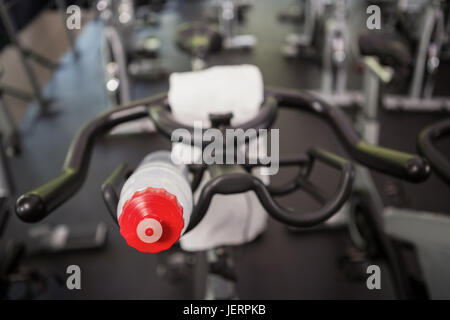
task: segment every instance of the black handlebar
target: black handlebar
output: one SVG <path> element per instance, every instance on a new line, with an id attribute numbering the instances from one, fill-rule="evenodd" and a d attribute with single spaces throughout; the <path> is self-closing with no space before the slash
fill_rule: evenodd
<path id="1" fill-rule="evenodd" d="M 159 132 L 166 136 L 169 139 L 173 138 L 172 134 L 175 130 L 184 129 L 185 136 L 178 136 L 179 139 L 185 142 L 189 140 L 192 146 L 206 147 L 211 141 L 203 140 L 203 133 L 208 129 L 202 129 L 202 134 L 199 142 L 194 139 L 198 136 L 194 134 L 194 128 L 190 126 L 182 124 L 175 119 L 174 118 L 169 110 L 171 106 L 165 105 L 152 107 L 149 111 L 149 115 Z M 227 126 L 227 129 L 240 130 L 246 131 L 248 129 L 255 129 L 257 133 L 259 128 L 260 129 L 270 128 L 275 120 L 277 113 L 277 102 L 273 99 L 270 98 L 265 100 L 258 114 L 252 119 L 244 123 L 232 126 L 233 125 Z M 238 145 L 240 141 L 236 141 Z M 184 131 L 178 131 L 181 133 Z"/>
<path id="2" fill-rule="evenodd" d="M 163 132 L 167 137 L 175 129 L 174 122 L 167 114 L 166 93 L 141 100 L 107 112 L 93 119 L 79 131 L 71 145 L 64 164 L 62 171 L 58 177 L 23 195 L 16 201 L 16 213 L 24 222 L 35 222 L 41 220 L 76 193 L 84 181 L 87 174 L 91 151 L 96 138 L 106 133 L 114 127 L 125 122 L 150 116 L 158 130 Z M 266 93 L 266 101 L 276 100 L 276 106 L 294 108 L 300 111 L 308 111 L 320 116 L 333 126 L 352 157 L 360 163 L 378 171 L 410 181 L 417 182 L 425 180 L 428 176 L 430 171 L 427 162 L 420 157 L 368 144 L 360 138 L 354 130 L 350 121 L 339 109 L 330 106 L 311 95 L 296 91 L 279 90 L 269 89 Z M 263 117 L 257 118 L 261 123 L 268 126 L 272 123 L 276 114 L 276 110 L 272 104 L 268 103 L 262 113 Z M 266 201 L 265 205 L 281 213 L 278 218 L 282 221 L 289 221 L 288 215 L 284 213 L 271 202 Z M 264 193 L 258 185 L 253 182 L 252 189 L 260 195 Z M 247 124 L 256 127 L 260 125 L 251 121 Z M 246 127 L 246 123 L 242 127 Z"/>
<path id="3" fill-rule="evenodd" d="M 322 149 L 313 149 L 308 152 L 309 159 L 308 166 L 312 166 L 315 160 L 321 161 L 323 163 L 340 171 L 341 173 L 337 190 L 333 196 L 328 200 L 324 200 L 320 209 L 309 212 L 295 212 L 279 205 L 274 199 L 270 187 L 265 185 L 260 179 L 246 172 L 242 172 L 242 167 L 211 167 L 212 176 L 211 180 L 204 186 L 192 215 L 191 220 L 186 232 L 190 231 L 200 222 L 207 212 L 210 204 L 214 195 L 219 194 L 226 195 L 254 191 L 260 202 L 269 214 L 275 219 L 290 226 L 303 227 L 310 227 L 325 221 L 338 211 L 347 200 L 351 192 L 354 173 L 352 164 L 344 159 Z M 307 181 L 309 171 L 298 176 L 297 180 Z M 293 165 L 290 161 L 282 162 L 281 160 L 280 165 Z M 307 188 L 302 188 L 307 192 L 314 196 L 314 192 L 310 192 Z M 309 181 L 308 184 L 313 185 Z"/>
<path id="4" fill-rule="evenodd" d="M 418 143 L 418 148 L 421 154 L 429 160 L 433 169 L 443 181 L 450 185 L 450 160 L 441 153 L 434 145 L 437 140 L 442 138 L 445 136 L 450 134 L 450 118 L 432 125 L 426 128 L 419 134 Z"/>
<path id="5" fill-rule="evenodd" d="M 244 193 L 250 191 L 254 191 L 262 205 L 273 218 L 288 225 L 299 227 L 308 227 L 316 225 L 326 220 L 340 209 L 351 193 L 354 174 L 352 163 L 334 154 L 321 149 L 312 149 L 306 155 L 280 159 L 279 166 L 300 166 L 300 172 L 294 179 L 287 184 L 290 192 L 301 189 L 310 195 L 322 205 L 320 209 L 306 213 L 298 213 L 280 206 L 273 198 L 284 194 L 277 191 L 273 186 L 266 185 L 258 178 L 248 173 L 251 169 L 265 165 L 259 164 L 231 165 L 211 165 L 206 168 L 211 173 L 211 178 L 203 187 L 198 200 L 194 207 L 186 233 L 196 227 L 206 214 L 213 198 L 217 194 L 227 195 Z M 102 185 L 102 194 L 107 208 L 114 221 L 118 224 L 116 214 L 121 186 L 125 182 L 127 174 L 127 165 L 121 164 Z M 317 160 L 339 171 L 340 175 L 339 183 L 335 193 L 330 197 L 317 186 L 308 179 Z M 201 180 L 205 171 L 200 168 L 189 168 L 199 174 L 199 180 Z"/>
<path id="6" fill-rule="evenodd" d="M 410 154 L 370 144 L 360 138 L 354 129 L 350 119 L 340 110 L 327 104 L 323 101 L 312 95 L 304 92 L 289 90 L 269 89 L 268 94 L 273 95 L 281 106 L 304 110 L 315 114 L 322 117 L 333 127 L 346 148 L 347 151 L 354 160 L 371 169 L 411 182 L 421 182 L 427 179 L 430 173 L 430 169 L 427 161 L 417 155 Z"/>
<path id="7" fill-rule="evenodd" d="M 146 106 L 162 104 L 166 98 L 165 94 L 152 97 L 137 101 L 119 108 L 109 111 L 95 118 L 82 128 L 80 129 L 69 148 L 61 173 L 58 176 L 33 190 L 21 196 L 16 203 L 16 212 L 20 219 L 26 222 L 36 222 L 41 220 L 65 202 L 77 192 L 83 183 L 87 174 L 91 154 L 95 139 L 104 134 L 119 124 L 148 116 L 148 110 Z"/>

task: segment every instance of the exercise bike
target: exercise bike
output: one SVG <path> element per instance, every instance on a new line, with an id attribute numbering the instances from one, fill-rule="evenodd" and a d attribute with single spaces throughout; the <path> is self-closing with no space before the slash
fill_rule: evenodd
<path id="1" fill-rule="evenodd" d="M 159 58 L 159 52 L 161 48 L 161 42 L 157 37 L 149 35 L 141 36 L 137 35 L 137 28 L 138 22 L 135 17 L 135 12 L 138 8 L 134 1 L 130 0 L 100 0 L 95 2 L 95 7 L 98 15 L 104 26 L 103 32 L 102 59 L 104 65 L 106 89 L 112 106 L 123 104 L 131 101 L 130 88 L 130 79 L 147 80 L 156 80 L 164 78 L 168 73 L 161 65 Z M 141 1 L 137 4 L 142 5 Z"/>
<path id="2" fill-rule="evenodd" d="M 388 110 L 397 110 L 425 112 L 448 112 L 450 108 L 450 100 L 446 97 L 439 97 L 434 95 L 435 79 L 442 61 L 442 48 L 448 41 L 448 21 L 444 11 L 448 9 L 448 2 L 439 0 L 424 1 L 417 9 L 409 1 L 386 3 L 390 6 L 398 6 L 391 15 L 391 22 L 384 27 L 382 31 L 371 31 L 361 34 L 359 38 L 359 47 L 362 55 L 376 57 L 381 65 L 393 69 L 393 78 L 391 83 L 384 83 L 383 87 L 377 88 L 378 91 L 390 89 L 406 93 L 399 93 L 395 94 L 386 92 L 380 93 L 382 106 Z"/>
<path id="3" fill-rule="evenodd" d="M 223 49 L 248 49 L 252 48 L 256 45 L 257 41 L 256 37 L 252 35 L 247 35 L 239 34 L 239 27 L 245 20 L 246 15 L 251 6 L 251 2 L 242 0 L 216 0 L 213 6 L 212 11 L 208 16 L 208 19 L 218 24 L 218 28 L 223 38 Z"/>
<path id="4" fill-rule="evenodd" d="M 343 210 L 346 214 L 350 235 L 355 247 L 367 257 L 361 260 L 363 266 L 368 260 L 382 256 L 389 264 L 397 282 L 397 297 L 401 299 L 412 299 L 424 296 L 423 290 L 418 290 L 416 283 L 412 281 L 401 252 L 393 239 L 401 240 L 416 246 L 420 265 L 425 279 L 424 287 L 428 292 L 426 297 L 437 298 L 448 298 L 448 276 L 440 268 L 447 264 L 444 260 L 446 250 L 446 230 L 448 224 L 446 215 L 428 212 L 418 212 L 410 209 L 400 208 L 399 204 L 386 206 L 383 202 L 382 198 L 369 171 L 365 168 L 358 166 L 355 170 L 355 179 L 353 193 L 347 205 Z M 378 117 L 380 99 L 378 87 L 380 83 L 390 83 L 394 75 L 391 68 L 381 65 L 376 57 L 364 57 L 364 104 L 356 116 L 356 128 L 363 138 L 373 144 L 378 144 L 380 125 Z M 444 181 L 448 180 L 448 159 L 434 147 L 434 141 L 443 137 L 448 134 L 448 120 L 429 128 L 422 133 L 418 144 L 420 153 L 429 160 L 433 169 Z M 394 190 L 398 189 L 395 185 L 391 185 Z M 439 273 L 440 279 L 435 280 Z M 432 237 L 433 243 L 429 244 Z"/>
<path id="5" fill-rule="evenodd" d="M 180 24 L 176 33 L 176 43 L 182 50 L 190 54 L 192 58 L 191 63 L 192 70 L 200 70 L 206 67 L 205 61 L 208 56 L 223 50 L 250 49 L 256 45 L 257 39 L 252 35 L 244 35 L 238 34 L 239 23 L 243 21 L 246 12 L 250 5 L 247 1 L 226 0 L 219 0 L 214 3 L 212 13 L 208 14 L 207 19 L 215 23 L 207 23 L 198 21 Z"/>
<path id="6" fill-rule="evenodd" d="M 300 31 L 290 34 L 286 38 L 282 51 L 283 55 L 288 58 L 301 57 L 316 59 L 315 58 L 320 56 L 321 72 L 321 81 L 320 88 L 314 91 L 323 99 L 329 103 L 344 107 L 353 106 L 361 103 L 362 96 L 356 92 L 351 92 L 347 90 L 347 82 L 349 65 L 353 52 L 351 34 L 350 30 L 348 12 L 352 5 L 347 0 L 323 1 L 310 1 L 304 0 L 301 12 L 303 17 L 301 28 L 296 26 Z"/>
<path id="7" fill-rule="evenodd" d="M 175 170 L 186 170 L 191 173 L 186 183 L 192 191 L 197 190 L 206 171 L 212 178 L 199 190 L 199 197 L 193 204 L 189 220 L 184 214 L 190 209 L 185 197 L 176 197 L 169 191 L 161 188 L 157 179 L 152 179 L 152 190 L 145 188 L 138 190 L 125 201 L 123 192 L 139 179 L 135 174 L 144 170 L 138 168 L 129 179 L 129 169 L 124 165 L 119 166 L 102 185 L 102 192 L 108 211 L 119 226 L 128 243 L 141 251 L 156 252 L 170 248 L 181 236 L 194 232 L 206 215 L 215 215 L 208 210 L 214 197 L 218 195 L 230 196 L 250 192 L 254 193 L 262 206 L 272 218 L 286 225 L 305 228 L 316 226 L 324 222 L 336 213 L 348 199 L 351 193 L 354 171 L 350 162 L 328 151 L 313 147 L 305 154 L 280 158 L 279 165 L 299 167 L 299 173 L 289 181 L 281 185 L 267 185 L 251 173 L 252 168 L 268 166 L 262 160 L 252 164 L 247 157 L 244 164 L 191 164 Z M 58 176 L 42 185 L 20 196 L 16 203 L 16 213 L 21 220 L 32 224 L 42 220 L 76 194 L 85 181 L 95 140 L 121 124 L 143 118 L 150 118 L 160 134 L 170 139 L 177 129 L 182 129 L 179 137 L 183 143 L 205 150 L 211 141 L 195 135 L 195 128 L 179 122 L 172 115 L 166 92 L 107 111 L 91 120 L 78 132 L 69 149 L 64 166 Z M 348 118 L 341 111 L 309 93 L 282 89 L 266 88 L 265 99 L 256 117 L 238 125 L 231 125 L 232 114 L 210 114 L 211 126 L 221 132 L 227 129 L 241 130 L 270 128 L 274 121 L 280 108 L 288 108 L 301 112 L 309 112 L 323 119 L 336 133 L 352 159 L 371 169 L 412 182 L 422 182 L 429 176 L 429 165 L 421 157 L 369 144 L 358 136 Z M 206 285 L 198 292 L 200 298 L 237 298 L 235 284 L 236 280 L 231 257 L 228 253 L 231 248 L 206 251 L 200 259 L 207 267 Z M 304 212 L 285 208 L 274 199 L 300 189 L 308 194 L 321 205 L 317 210 Z M 338 185 L 333 194 L 329 195 L 309 179 L 318 162 L 340 172 Z M 128 215 L 141 207 L 148 205 L 162 200 L 165 205 L 157 210 L 142 212 L 137 220 Z M 234 138 L 231 150 L 236 151 L 258 137 L 254 135 L 245 140 Z M 222 145 L 220 154 L 225 157 L 230 150 L 230 145 Z M 175 164 L 165 163 L 164 168 L 174 168 Z M 164 179 L 167 185 L 171 179 Z M 164 217 L 164 210 L 169 214 Z M 161 215 L 158 219 L 154 213 Z"/>

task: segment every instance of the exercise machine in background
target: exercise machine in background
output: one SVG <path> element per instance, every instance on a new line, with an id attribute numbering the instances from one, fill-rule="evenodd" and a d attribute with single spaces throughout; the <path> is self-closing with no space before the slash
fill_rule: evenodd
<path id="1" fill-rule="evenodd" d="M 58 64 L 26 47 L 21 41 L 16 28 L 10 11 L 17 3 L 17 1 L 12 1 L 0 0 L 0 21 L 3 26 L 10 44 L 15 48 L 19 56 L 22 65 L 31 86 L 31 93 L 7 84 L 1 80 L 5 72 L 5 65 L 0 65 L 0 135 L 3 137 L 2 142 L 8 156 L 14 156 L 20 154 L 21 150 L 21 145 L 19 129 L 13 118 L 11 111 L 4 98 L 8 96 L 27 102 L 36 101 L 39 109 L 39 115 L 44 116 L 50 114 L 49 104 L 50 100 L 43 95 L 42 91 L 35 72 L 32 67 L 30 60 L 46 68 L 53 70 L 57 68 Z M 66 7 L 66 2 L 63 0 L 56 0 L 49 3 L 55 4 L 59 11 L 67 38 L 72 51 L 73 56 L 77 59 L 79 55 L 74 43 L 72 32 L 65 27 Z"/>
<path id="2" fill-rule="evenodd" d="M 320 56 L 321 74 L 321 83 L 320 88 L 313 91 L 329 103 L 344 107 L 357 105 L 361 103 L 362 96 L 356 92 L 348 92 L 347 85 L 348 74 L 352 57 L 352 36 L 349 28 L 348 13 L 352 5 L 346 0 L 334 0 L 330 1 L 318 0 L 301 0 L 299 4 L 298 8 L 295 12 L 299 15 L 296 19 L 290 14 L 287 20 L 297 22 L 296 29 L 299 30 L 287 36 L 281 52 L 288 58 L 300 57 L 312 59 L 316 59 Z M 286 20 L 286 14 L 282 14 L 280 18 Z"/>
<path id="3" fill-rule="evenodd" d="M 0 300 L 11 299 L 11 288 L 18 283 L 24 284 L 24 290 L 20 297 L 16 295 L 17 298 L 30 299 L 34 297 L 36 287 L 42 288 L 45 287 L 43 279 L 37 270 L 29 270 L 21 269 L 20 265 L 25 253 L 25 247 L 23 243 L 10 240 L 5 242 L 5 232 L 11 211 L 13 195 L 13 186 L 8 164 L 8 161 L 3 144 L 0 144 L 0 239 L 2 239 L 0 249 Z"/>
<path id="4" fill-rule="evenodd" d="M 380 64 L 391 67 L 395 73 L 391 84 L 385 84 L 378 89 L 384 92 L 379 94 L 382 106 L 389 110 L 419 111 L 423 112 L 450 111 L 450 98 L 435 96 L 434 92 L 436 77 L 442 62 L 442 50 L 449 42 L 449 21 L 446 12 L 449 8 L 449 2 L 440 0 L 430 0 L 417 3 L 413 1 L 389 2 L 383 4 L 392 8 L 387 11 L 392 12 L 390 22 L 387 26 L 380 31 L 369 31 L 362 34 L 359 39 L 359 47 L 362 55 L 377 57 Z M 391 88 L 395 91 L 406 91 L 403 93 L 390 93 L 386 91 Z"/>
<path id="5" fill-rule="evenodd" d="M 252 7 L 252 1 L 246 0 L 215 0 L 207 17 L 211 21 L 217 24 L 223 39 L 223 49 L 248 49 L 252 48 L 257 44 L 257 40 L 255 36 L 249 34 L 245 35 L 239 33 L 240 26 L 245 23 L 247 12 Z"/>
<path id="6" fill-rule="evenodd" d="M 316 35 L 318 35 L 319 23 L 324 13 L 324 8 L 323 1 L 319 0 L 320 1 L 296 1 L 293 3 L 285 10 L 278 15 L 280 20 L 294 23 L 297 30 L 286 37 L 285 44 L 282 48 L 282 53 L 288 57 L 295 57 L 299 55 L 303 55 L 308 56 L 312 55 L 312 50 L 310 50 L 313 46 L 315 41 L 317 41 Z"/>
<path id="7" fill-rule="evenodd" d="M 155 8 L 162 9 L 161 1 L 146 1 L 147 7 L 144 15 L 137 22 L 135 14 L 137 10 L 142 8 L 142 1 L 122 0 L 97 0 L 95 5 L 98 15 L 104 26 L 103 35 L 102 56 L 105 73 L 105 84 L 111 106 L 115 106 L 129 102 L 131 100 L 130 89 L 130 79 L 143 80 L 156 80 L 164 78 L 168 73 L 166 69 L 162 66 L 159 56 L 159 52 L 161 48 L 161 41 L 156 37 L 141 30 L 153 27 L 158 23 L 155 20 Z M 161 6 L 152 6 L 153 2 Z"/>
<path id="8" fill-rule="evenodd" d="M 450 283 L 450 277 L 443 266 L 447 265 L 446 258 L 448 254 L 448 231 L 450 227 L 450 221 L 445 215 L 428 212 L 419 212 L 399 207 L 401 203 L 387 206 L 385 205 L 370 173 L 365 167 L 357 166 L 355 170 L 355 179 L 353 193 L 343 211 L 347 214 L 349 231 L 353 243 L 366 257 L 360 261 L 363 268 L 370 259 L 383 258 L 387 261 L 392 272 L 397 293 L 397 297 L 403 299 L 411 299 L 423 297 L 424 293 L 417 289 L 417 285 L 411 279 L 423 278 L 423 287 L 427 290 L 426 296 L 435 299 L 444 299 L 450 297 L 449 287 Z M 392 82 L 393 72 L 391 68 L 380 65 L 375 57 L 370 56 L 364 58 L 365 102 L 357 114 L 355 126 L 363 138 L 370 143 L 377 145 L 379 141 L 379 104 L 378 87 L 379 82 L 386 83 Z M 438 176 L 448 183 L 450 175 L 450 162 L 434 145 L 435 141 L 447 135 L 450 130 L 449 120 L 427 128 L 420 136 L 419 143 L 419 152 L 427 159 Z M 392 239 L 404 241 L 415 246 L 422 275 L 412 277 L 401 251 Z M 350 260 L 360 259 L 353 256 Z M 395 190 L 398 186 L 391 185 Z M 361 252 L 355 254 L 361 256 Z"/>
<path id="9" fill-rule="evenodd" d="M 249 1 L 223 0 L 217 0 L 210 9 L 206 19 L 214 23 L 200 22 L 200 21 L 184 23 L 179 26 L 176 35 L 176 42 L 179 48 L 188 53 L 191 57 L 191 69 L 197 71 L 206 68 L 207 63 L 207 59 L 210 55 L 215 54 L 222 50 L 252 49 L 257 44 L 257 39 L 252 35 L 242 35 L 238 33 L 239 25 L 244 22 L 247 10 L 251 7 Z"/>
<path id="10" fill-rule="evenodd" d="M 179 48 L 191 56 L 191 68 L 193 71 L 197 71 L 205 69 L 207 65 L 207 61 L 208 57 L 221 51 L 223 47 L 223 38 L 218 29 L 214 26 L 199 22 L 194 22 L 190 23 L 183 23 L 178 27 L 176 35 L 176 43 Z"/>
<path id="11" fill-rule="evenodd" d="M 23 67 L 32 89 L 32 94 L 23 91 L 3 84 L 0 87 L 4 94 L 10 95 L 23 100 L 30 100 L 35 99 L 38 103 L 40 114 L 44 115 L 49 112 L 49 100 L 43 96 L 37 77 L 31 65 L 29 60 L 32 60 L 42 66 L 51 70 L 57 68 L 58 64 L 28 48 L 22 43 L 18 35 L 17 29 L 11 16 L 10 11 L 11 8 L 16 5 L 17 0 L 8 1 L 6 0 L 0 0 L 0 20 L 3 25 L 10 43 L 16 49 Z M 79 56 L 74 45 L 74 40 L 71 31 L 67 29 L 65 25 L 66 9 L 67 7 L 64 0 L 54 0 L 62 16 L 62 22 L 66 31 L 67 38 L 75 57 Z"/>
<path id="12" fill-rule="evenodd" d="M 443 213 L 418 211 L 407 209 L 388 207 L 385 213 L 385 226 L 387 234 L 396 239 L 412 245 L 415 249 L 421 272 L 421 277 L 427 292 L 427 297 L 433 299 L 450 299 L 450 273 L 448 269 L 450 262 L 450 232 L 450 219 L 447 212 Z M 450 118 L 431 125 L 423 129 L 418 138 L 418 148 L 421 154 L 429 161 L 432 168 L 437 177 L 443 181 L 450 188 L 450 160 L 437 145 L 439 141 L 449 137 L 450 133 Z"/>

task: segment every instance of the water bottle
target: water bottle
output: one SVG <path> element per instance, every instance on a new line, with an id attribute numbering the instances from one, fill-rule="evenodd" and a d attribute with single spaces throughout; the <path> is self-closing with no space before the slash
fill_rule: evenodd
<path id="1" fill-rule="evenodd" d="M 155 253 L 169 249 L 180 237 L 188 226 L 193 208 L 193 194 L 188 179 L 188 171 L 186 165 L 175 165 L 171 159 L 171 153 L 167 151 L 157 151 L 146 156 L 136 170 L 127 180 L 121 190 L 119 204 L 117 210 L 117 216 L 120 227 L 120 232 L 130 246 L 142 252 Z"/>

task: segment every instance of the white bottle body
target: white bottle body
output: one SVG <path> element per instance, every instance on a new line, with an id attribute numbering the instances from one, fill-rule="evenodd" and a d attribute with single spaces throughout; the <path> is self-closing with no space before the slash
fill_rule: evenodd
<path id="1" fill-rule="evenodd" d="M 188 179 L 188 171 L 186 165 L 175 165 L 171 160 L 171 153 L 168 151 L 157 151 L 146 156 L 136 170 L 127 180 L 121 190 L 119 204 L 117 210 L 117 220 L 121 216 L 123 207 L 127 200 L 131 199 L 135 192 L 151 188 L 162 188 L 176 197 L 178 202 L 183 208 L 183 214 L 184 226 L 181 234 L 183 234 L 189 223 L 193 208 L 193 194 Z"/>

